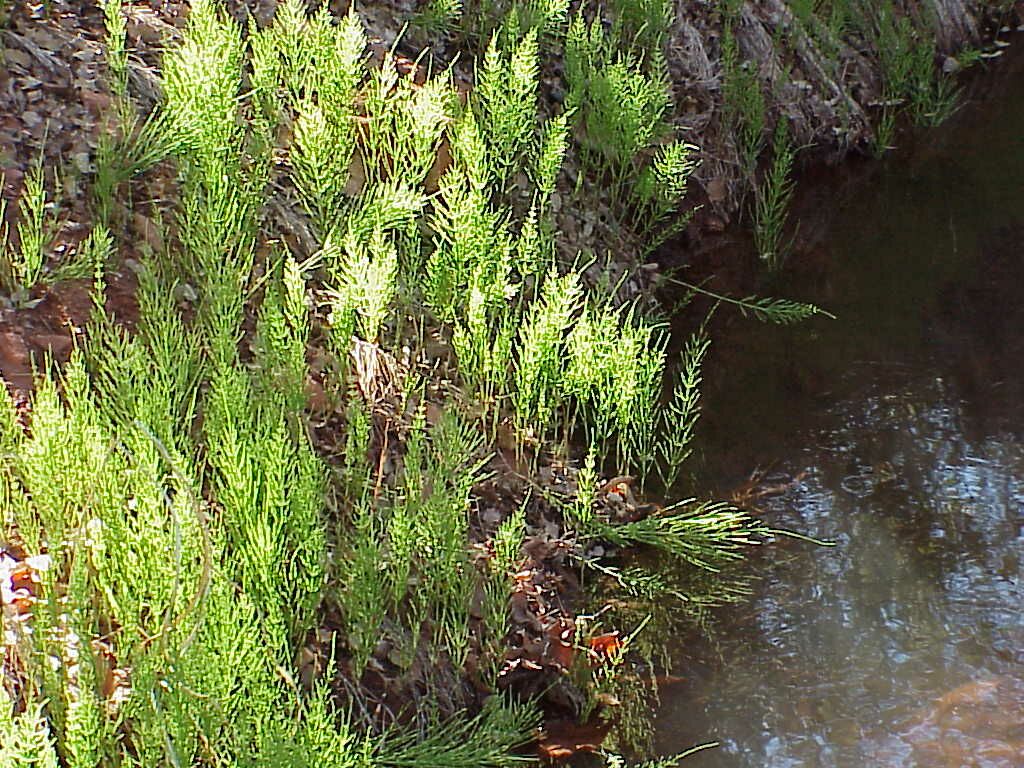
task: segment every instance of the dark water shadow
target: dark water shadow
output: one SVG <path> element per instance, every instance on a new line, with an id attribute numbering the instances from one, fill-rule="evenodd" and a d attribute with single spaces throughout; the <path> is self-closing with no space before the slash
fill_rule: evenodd
<path id="1" fill-rule="evenodd" d="M 689 679 L 665 693 L 660 718 L 660 751 L 676 751 L 707 738 L 721 739 L 723 748 L 693 757 L 693 766 L 1024 766 L 1024 221 L 1024 57 L 1018 56 L 983 107 L 965 107 L 950 124 L 869 171 L 855 192 L 818 190 L 805 196 L 801 214 L 808 217 L 808 201 L 830 205 L 822 237 L 807 242 L 820 253 L 789 274 L 786 293 L 824 305 L 839 317 L 782 329 L 735 321 L 716 345 L 699 439 L 704 447 L 691 487 L 722 496 L 760 466 L 784 491 L 756 501 L 768 522 L 838 542 L 832 550 L 786 541 L 761 552 L 754 565 L 765 573 L 750 602 L 721 612 L 711 640 L 694 635 L 675 645 L 674 657 Z"/>

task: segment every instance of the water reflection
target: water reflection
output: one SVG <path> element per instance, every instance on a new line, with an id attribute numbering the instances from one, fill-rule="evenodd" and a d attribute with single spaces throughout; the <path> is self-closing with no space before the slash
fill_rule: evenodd
<path id="1" fill-rule="evenodd" d="M 686 765 L 771 768 L 830 766 L 981 766 L 999 768 L 1024 766 L 1024 303 L 1020 298 L 1024 274 L 1024 78 L 1018 78 L 997 109 L 987 106 L 984 120 L 966 113 L 925 151 L 882 168 L 863 195 L 830 225 L 829 268 L 793 290 L 836 311 L 839 322 L 786 330 L 747 327 L 718 350 L 717 366 L 728 373 L 708 385 L 704 475 L 735 484 L 755 465 L 800 481 L 760 504 L 769 523 L 837 542 L 830 550 L 785 541 L 761 554 L 754 567 L 765 573 L 750 603 L 724 611 L 712 639 L 689 638 L 674 654 L 689 680 L 663 696 L 659 749 L 674 752 L 710 736 L 724 745 L 694 757 Z"/>
<path id="2" fill-rule="evenodd" d="M 947 765 L 935 755 L 957 755 L 949 765 L 966 765 L 961 753 L 994 741 L 1019 749 L 976 765 L 1024 765 L 1024 447 L 1017 434 L 996 432 L 979 439 L 966 438 L 971 412 L 942 379 L 910 379 L 897 391 L 890 380 L 832 408 L 802 456 L 788 466 L 789 472 L 806 471 L 801 482 L 763 505 L 766 516 L 779 524 L 838 542 L 837 548 L 812 550 L 781 543 L 782 557 L 762 563 L 769 570 L 752 606 L 724 620 L 717 647 L 689 648 L 687 662 L 703 665 L 704 677 L 673 697 L 661 716 L 676 729 L 671 749 L 709 732 L 725 742 L 719 753 L 693 758 L 693 765 L 764 766 Z M 706 703 L 695 718 L 693 698 Z"/>

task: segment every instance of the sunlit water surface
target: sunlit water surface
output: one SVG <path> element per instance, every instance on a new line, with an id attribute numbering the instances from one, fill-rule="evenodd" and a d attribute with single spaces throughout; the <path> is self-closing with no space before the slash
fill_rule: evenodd
<path id="1" fill-rule="evenodd" d="M 711 640 L 690 638 L 672 654 L 685 680 L 664 690 L 659 719 L 659 751 L 677 751 L 703 740 L 718 739 L 722 746 L 690 758 L 688 767 L 771 768 L 830 766 L 1024 766 L 1024 69 L 1018 63 L 994 102 L 968 109 L 917 147 L 884 163 L 846 200 L 828 227 L 826 268 L 786 288 L 828 306 L 840 318 L 787 329 L 743 325 L 720 349 L 719 374 L 708 386 L 702 437 L 707 447 L 701 474 L 721 492 L 758 466 L 786 491 L 757 501 L 767 522 L 835 542 L 834 549 L 784 541 L 759 553 L 753 567 L 763 574 L 749 603 L 720 611 Z"/>

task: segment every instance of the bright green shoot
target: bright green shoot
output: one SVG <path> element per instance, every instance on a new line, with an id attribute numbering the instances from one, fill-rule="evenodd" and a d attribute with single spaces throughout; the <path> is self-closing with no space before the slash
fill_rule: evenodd
<path id="1" fill-rule="evenodd" d="M 17 249 L 10 249 L 6 232 L 2 236 L 5 247 L 2 255 L 3 267 L 2 272 L 8 291 L 29 290 L 42 280 L 50 245 L 56 233 L 57 225 L 49 206 L 42 163 L 34 164 L 24 179 L 17 228 Z"/>
<path id="2" fill-rule="evenodd" d="M 102 0 L 106 38 L 106 49 L 107 63 L 110 70 L 113 89 L 118 96 L 123 99 L 127 97 L 128 82 L 128 53 L 125 46 L 126 38 L 126 24 L 123 7 L 123 0 Z"/>
<path id="3" fill-rule="evenodd" d="M 536 31 L 531 31 L 510 51 L 500 50 L 497 35 L 492 38 L 477 76 L 478 84 L 475 92 L 479 110 L 479 120 L 489 144 L 491 168 L 499 185 L 504 184 L 518 164 L 522 154 L 534 138 L 537 120 L 538 59 L 538 43 Z"/>
<path id="4" fill-rule="evenodd" d="M 792 173 L 796 152 L 789 135 L 787 121 L 780 117 L 774 136 L 772 148 L 772 162 L 756 192 L 754 226 L 755 242 L 759 257 L 773 269 L 779 269 L 788 251 L 787 243 L 782 239 L 787 217 L 787 211 L 795 190 Z"/>
<path id="5" fill-rule="evenodd" d="M 535 436 L 542 437 L 551 424 L 562 401 L 561 386 L 563 361 L 564 335 L 569 329 L 579 308 L 583 293 L 579 277 L 574 271 L 560 277 L 553 270 L 544 283 L 541 297 L 536 305 L 531 317 L 526 318 L 519 335 L 516 351 L 516 357 L 514 405 L 516 421 L 521 431 L 532 431 Z"/>

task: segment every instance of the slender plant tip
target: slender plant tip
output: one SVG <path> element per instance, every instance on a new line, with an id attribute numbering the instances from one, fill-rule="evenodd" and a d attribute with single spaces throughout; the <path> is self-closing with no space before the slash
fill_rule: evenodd
<path id="1" fill-rule="evenodd" d="M 817 538 L 798 532 L 785 529 L 770 528 L 765 530 L 765 533 L 774 536 L 779 536 L 809 543 L 823 547 L 834 547 L 839 546 L 837 542 Z"/>

